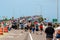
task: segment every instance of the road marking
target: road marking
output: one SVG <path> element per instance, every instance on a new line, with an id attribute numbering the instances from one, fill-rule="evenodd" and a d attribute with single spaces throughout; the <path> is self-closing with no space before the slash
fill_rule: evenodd
<path id="1" fill-rule="evenodd" d="M 30 39 L 33 40 L 31 33 L 29 33 Z"/>

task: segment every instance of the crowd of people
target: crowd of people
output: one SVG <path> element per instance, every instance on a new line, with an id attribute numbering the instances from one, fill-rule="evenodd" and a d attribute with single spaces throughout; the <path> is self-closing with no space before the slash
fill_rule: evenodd
<path id="1" fill-rule="evenodd" d="M 60 40 L 60 25 L 56 26 L 59 28 L 54 28 L 52 24 L 53 23 L 49 23 L 48 22 L 47 27 L 45 27 L 43 22 L 39 23 L 38 21 L 31 22 L 33 21 L 30 20 L 26 22 L 24 21 L 25 22 L 21 22 L 19 23 L 19 27 L 21 30 L 25 29 L 23 30 L 28 31 L 28 29 L 30 33 L 33 32 L 33 34 L 36 30 L 37 35 L 39 30 L 41 33 L 40 32 L 41 36 L 44 32 L 46 35 L 46 40 L 55 40 L 59 39 Z M 16 25 L 15 26 L 16 28 Z M 13 28 L 14 28 L 14 27 L 13 26 Z"/>
<path id="2" fill-rule="evenodd" d="M 29 32 L 34 34 L 36 30 L 37 35 L 39 30 L 41 33 L 40 32 L 41 36 L 44 32 L 46 35 L 46 40 L 57 40 L 57 38 L 60 40 L 60 25 L 56 26 L 59 28 L 53 28 L 53 27 L 52 23 L 47 23 L 47 27 L 43 25 L 45 24 L 43 22 L 39 23 L 38 21 L 30 21 L 32 20 L 27 21 L 23 20 L 23 21 L 20 20 L 16 21 L 18 20 L 15 20 L 11 21 L 7 22 L 9 23 L 4 22 L 0 23 L 0 27 L 2 24 L 2 28 L 4 24 L 4 26 L 8 26 L 8 30 L 10 31 L 12 29 L 18 30 L 17 29 L 25 30 L 26 32 L 29 31 Z"/>

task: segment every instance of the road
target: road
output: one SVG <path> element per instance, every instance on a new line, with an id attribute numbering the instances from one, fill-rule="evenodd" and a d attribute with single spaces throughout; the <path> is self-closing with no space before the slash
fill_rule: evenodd
<path id="1" fill-rule="evenodd" d="M 21 30 L 11 30 L 10 32 L 3 34 L 5 35 L 0 35 L 0 40 L 46 40 L 45 35 L 45 33 L 44 33 L 41 35 L 39 31 L 37 35 L 35 31 L 34 35 L 33 33 L 26 32 Z"/>

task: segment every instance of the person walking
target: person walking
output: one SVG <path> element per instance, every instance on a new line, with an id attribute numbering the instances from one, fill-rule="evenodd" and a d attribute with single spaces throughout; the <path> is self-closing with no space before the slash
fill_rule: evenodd
<path id="1" fill-rule="evenodd" d="M 43 29 L 43 24 L 40 24 L 40 29 L 42 35 Z"/>
<path id="2" fill-rule="evenodd" d="M 12 27 L 12 24 L 10 20 L 9 25 L 8 31 L 9 30 L 10 31 Z"/>
<path id="3" fill-rule="evenodd" d="M 28 30 L 27 25 L 27 23 L 24 24 L 25 31 L 27 31 Z"/>
<path id="4" fill-rule="evenodd" d="M 1 26 L 1 21 L 0 23 L 0 28 Z"/>
<path id="5" fill-rule="evenodd" d="M 12 23 L 12 27 L 13 29 L 17 29 L 17 24 L 16 26 L 17 22 L 16 24 L 15 19 Z"/>
<path id="6" fill-rule="evenodd" d="M 27 24 L 27 29 L 28 27 L 30 34 L 32 30 L 32 25 L 31 27 L 32 24 L 30 20 L 29 20 Z"/>
<path id="7" fill-rule="evenodd" d="M 60 25 L 57 25 L 59 26 L 55 29 L 56 39 L 59 39 L 60 40 Z"/>
<path id="8" fill-rule="evenodd" d="M 33 34 L 35 30 L 35 25 L 33 23 L 32 25 L 32 30 Z"/>
<path id="9" fill-rule="evenodd" d="M 39 26 L 38 24 L 35 24 L 36 33 L 38 36 Z"/>
<path id="10" fill-rule="evenodd" d="M 48 26 L 45 30 L 46 36 L 46 40 L 52 40 L 53 39 L 53 35 L 55 32 L 54 28 L 52 27 L 52 23 L 48 23 Z"/>

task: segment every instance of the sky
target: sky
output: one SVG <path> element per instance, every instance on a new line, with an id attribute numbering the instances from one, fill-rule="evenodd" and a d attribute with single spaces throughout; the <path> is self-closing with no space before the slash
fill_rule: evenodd
<path id="1" fill-rule="evenodd" d="M 2 19 L 2 16 L 7 16 L 5 17 L 9 18 L 13 16 L 16 18 L 20 17 L 21 16 L 28 16 L 39 15 L 43 15 L 43 17 L 49 19 L 50 21 L 55 18 L 57 18 L 57 7 L 56 2 L 57 0 L 0 0 L 0 19 Z M 59 4 L 60 4 L 60 0 L 58 0 L 59 3 L 58 4 L 58 8 L 59 12 L 58 10 L 59 16 L 60 17 L 60 11 L 59 13 L 60 9 L 60 5 Z M 60 18 L 58 19 L 60 20 Z M 60 22 L 60 21 L 59 21 L 59 22 Z"/>

